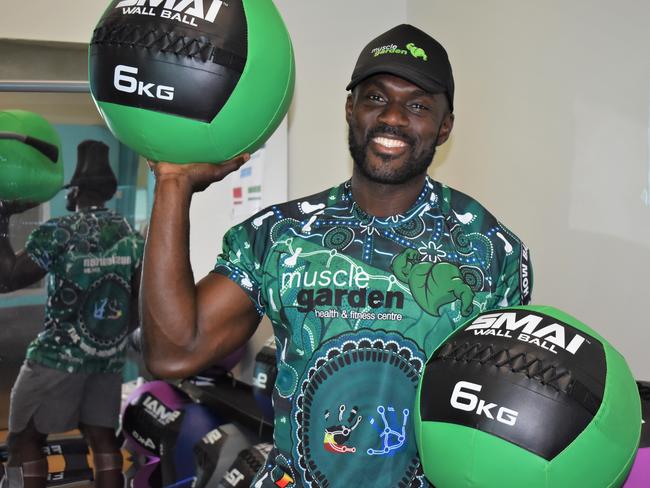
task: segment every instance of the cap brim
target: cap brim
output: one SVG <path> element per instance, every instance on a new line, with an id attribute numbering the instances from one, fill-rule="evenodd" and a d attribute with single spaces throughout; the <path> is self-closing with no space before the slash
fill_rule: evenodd
<path id="1" fill-rule="evenodd" d="M 353 77 L 350 83 L 346 86 L 346 90 L 351 90 L 361 82 L 372 76 L 383 73 L 391 74 L 397 76 L 413 83 L 429 93 L 446 93 L 448 89 L 435 81 L 422 76 L 421 73 L 405 65 L 396 65 L 392 63 L 390 64 L 381 64 L 373 66 L 359 75 Z"/>

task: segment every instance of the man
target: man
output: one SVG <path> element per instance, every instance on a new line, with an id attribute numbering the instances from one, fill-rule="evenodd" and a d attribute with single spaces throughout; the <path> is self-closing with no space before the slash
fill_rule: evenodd
<path id="1" fill-rule="evenodd" d="M 247 158 L 246 154 L 220 166 L 151 164 L 158 181 L 143 270 L 142 308 L 148 366 L 158 375 L 184 377 L 234 350 L 250 337 L 264 313 L 273 325 L 278 353 L 278 375 L 274 390 L 275 445 L 254 487 L 352 486 L 393 487 L 427 486 L 417 454 L 411 416 L 417 384 L 427 357 L 449 333 L 479 311 L 495 307 L 528 303 L 530 287 L 524 287 L 521 270 L 528 255 L 523 243 L 475 200 L 426 176 L 437 146 L 448 140 L 454 123 L 453 106 L 454 82 L 446 52 L 439 43 L 417 28 L 402 24 L 372 40 L 362 52 L 353 73 L 345 108 L 354 167 L 350 181 L 318 194 L 266 209 L 228 232 L 214 271 L 195 286 L 188 258 L 189 205 L 192 195 L 237 169 Z"/>
<path id="2" fill-rule="evenodd" d="M 30 234 L 25 248 L 15 255 L 8 238 L 9 216 L 34 205 L 0 202 L 0 288 L 3 293 L 33 284 L 49 273 L 45 328 L 28 347 L 26 358 L 11 393 L 8 442 L 9 458 L 2 488 L 26 487 L 33 488 L 46 486 L 48 466 L 42 450 L 48 434 L 79 428 L 92 448 L 96 487 L 123 487 L 121 452 L 115 436 L 121 397 L 121 378 L 127 335 L 135 323 L 143 240 L 122 216 L 104 207 L 105 202 L 112 198 L 117 188 L 117 181 L 108 161 L 108 146 L 100 141 L 87 140 L 78 145 L 78 163 L 67 194 L 67 208 L 75 213 L 47 221 Z"/>

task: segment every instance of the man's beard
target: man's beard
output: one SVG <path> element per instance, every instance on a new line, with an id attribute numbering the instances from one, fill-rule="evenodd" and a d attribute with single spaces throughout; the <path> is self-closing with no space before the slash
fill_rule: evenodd
<path id="1" fill-rule="evenodd" d="M 355 140 L 353 132 L 353 123 L 349 123 L 349 129 L 348 140 L 350 153 L 358 170 L 369 180 L 377 183 L 397 185 L 402 184 L 426 172 L 433 160 L 436 150 L 437 137 L 433 139 L 431 146 L 418 157 L 412 154 L 400 167 L 395 168 L 390 165 L 391 160 L 398 158 L 385 155 L 377 155 L 385 164 L 378 170 L 370 165 L 367 158 L 368 147 L 373 137 L 380 135 L 392 135 L 400 137 L 410 146 L 411 150 L 415 147 L 417 141 L 393 126 L 379 125 L 369 132 L 365 140 L 360 144 Z"/>

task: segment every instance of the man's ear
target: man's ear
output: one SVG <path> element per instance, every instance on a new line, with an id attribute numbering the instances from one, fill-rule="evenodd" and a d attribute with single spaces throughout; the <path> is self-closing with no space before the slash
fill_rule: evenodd
<path id="1" fill-rule="evenodd" d="M 346 99 L 345 109 L 346 115 L 346 120 L 349 125 L 352 115 L 353 106 L 354 102 L 353 97 L 353 93 L 349 93 Z"/>
<path id="2" fill-rule="evenodd" d="M 455 118 L 454 114 L 450 112 L 444 118 L 440 128 L 436 145 L 439 146 L 445 143 L 448 139 L 454 126 L 454 122 Z"/>

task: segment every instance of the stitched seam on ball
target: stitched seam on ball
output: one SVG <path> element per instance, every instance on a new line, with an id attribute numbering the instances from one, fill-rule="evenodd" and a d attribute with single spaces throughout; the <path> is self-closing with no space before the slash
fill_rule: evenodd
<path id="1" fill-rule="evenodd" d="M 209 61 L 225 65 L 242 73 L 245 63 L 245 58 L 227 50 L 216 47 L 212 42 L 205 38 L 196 38 L 178 35 L 158 29 L 147 28 L 139 25 L 119 25 L 117 26 L 105 26 L 95 29 L 91 45 L 107 45 L 123 47 L 138 47 L 146 49 L 152 54 L 158 53 L 171 54 L 199 59 L 203 62 Z"/>
<path id="2" fill-rule="evenodd" d="M 491 345 L 484 345 L 480 343 L 472 343 L 466 342 L 461 344 L 451 343 L 446 345 L 434 359 L 439 360 L 450 360 L 468 362 L 475 362 L 485 365 L 491 365 L 501 368 L 508 368 L 511 372 L 524 375 L 530 379 L 535 380 L 560 392 L 569 393 L 571 383 L 571 372 L 552 364 L 545 366 L 542 360 L 524 353 L 520 353 L 513 356 L 508 349 L 501 349 L 497 350 Z M 568 386 L 563 387 L 559 384 L 560 380 Z"/>

